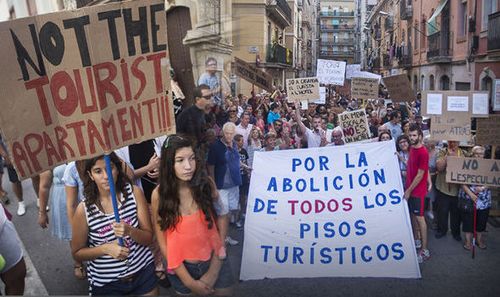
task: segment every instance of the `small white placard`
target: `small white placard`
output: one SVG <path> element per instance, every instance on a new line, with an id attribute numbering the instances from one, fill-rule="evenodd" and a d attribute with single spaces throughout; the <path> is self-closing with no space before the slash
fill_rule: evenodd
<path id="1" fill-rule="evenodd" d="M 488 110 L 488 94 L 484 93 L 475 93 L 473 94 L 472 107 L 472 111 L 474 115 L 488 115 L 489 111 Z"/>
<path id="2" fill-rule="evenodd" d="M 442 105 L 443 95 L 438 93 L 428 93 L 427 96 L 427 114 L 441 115 L 442 113 Z"/>
<path id="3" fill-rule="evenodd" d="M 449 96 L 447 102 L 447 109 L 448 111 L 467 112 L 469 111 L 468 105 L 469 101 L 469 97 L 459 96 Z"/>

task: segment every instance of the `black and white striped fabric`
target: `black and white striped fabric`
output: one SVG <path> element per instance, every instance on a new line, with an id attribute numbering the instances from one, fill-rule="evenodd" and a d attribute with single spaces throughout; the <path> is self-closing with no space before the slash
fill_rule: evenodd
<path id="1" fill-rule="evenodd" d="M 124 277 L 134 274 L 154 261 L 149 247 L 138 244 L 131 237 L 124 237 L 124 243 L 130 250 L 127 261 L 118 260 L 108 255 L 102 256 L 89 262 L 87 266 L 87 270 L 90 286 L 100 287 Z M 112 227 L 114 220 L 114 214 L 104 214 L 96 205 L 92 205 L 86 208 L 86 217 L 89 230 L 88 237 L 88 243 L 89 247 L 96 247 L 117 240 Z M 133 190 L 132 185 L 127 185 L 126 190 L 127 194 L 124 202 L 119 208 L 120 219 L 130 225 L 137 228 L 139 227 L 139 223 L 137 213 L 137 207 Z"/>

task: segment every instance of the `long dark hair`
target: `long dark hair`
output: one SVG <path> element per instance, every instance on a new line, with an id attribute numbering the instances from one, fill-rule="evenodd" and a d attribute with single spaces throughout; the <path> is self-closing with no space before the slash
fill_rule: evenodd
<path id="1" fill-rule="evenodd" d="M 174 163 L 175 165 L 175 157 L 177 150 L 187 147 L 191 147 L 195 153 L 196 159 L 196 170 L 189 184 L 192 196 L 197 205 L 203 212 L 209 229 L 213 228 L 215 210 L 213 204 L 214 199 L 212 197 L 213 184 L 208 177 L 203 160 L 200 155 L 195 149 L 194 144 L 191 139 L 183 135 L 169 135 L 165 141 L 161 150 L 161 154 L 159 184 L 159 195 L 158 222 L 162 230 L 173 229 L 179 222 L 181 217 L 179 209 L 180 205 L 179 188 L 179 181 L 175 174 Z"/>
<path id="2" fill-rule="evenodd" d="M 93 204 L 100 206 L 99 197 L 99 192 L 98 188 L 96 184 L 90 177 L 90 173 L 92 168 L 98 160 L 104 159 L 103 155 L 88 159 L 84 161 L 84 170 L 82 176 L 81 176 L 84 186 L 85 205 L 89 208 Z M 124 172 L 122 167 L 122 163 L 113 151 L 109 156 L 110 156 L 111 163 L 115 166 L 118 171 L 118 175 L 116 181 L 115 179 L 116 191 L 122 193 L 123 198 L 125 198 L 127 193 L 126 190 L 126 185 L 130 182 Z"/>

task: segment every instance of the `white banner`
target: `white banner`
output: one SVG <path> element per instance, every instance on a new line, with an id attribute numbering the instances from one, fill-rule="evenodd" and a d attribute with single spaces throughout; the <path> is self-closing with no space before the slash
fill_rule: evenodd
<path id="1" fill-rule="evenodd" d="M 350 64 L 346 65 L 346 79 L 350 79 L 352 78 L 354 73 L 362 72 L 361 71 L 361 65 L 359 64 Z"/>
<path id="2" fill-rule="evenodd" d="M 365 71 L 361 71 L 357 72 L 353 72 L 351 75 L 351 79 L 352 77 L 367 78 L 374 78 L 378 79 L 378 80 L 380 84 L 381 77 L 380 75 L 372 73 Z"/>
<path id="3" fill-rule="evenodd" d="M 317 77 L 320 83 L 325 84 L 337 85 L 344 86 L 344 79 L 346 67 L 346 62 L 341 61 L 329 60 L 317 59 Z"/>
<path id="4" fill-rule="evenodd" d="M 403 191 L 398 162 L 393 141 L 343 146 L 266 152 L 256 152 L 251 180 L 246 219 L 244 244 L 240 278 L 244 280 L 271 278 L 336 277 L 378 277 L 421 278 L 412 232 L 407 204 L 403 198 Z"/>

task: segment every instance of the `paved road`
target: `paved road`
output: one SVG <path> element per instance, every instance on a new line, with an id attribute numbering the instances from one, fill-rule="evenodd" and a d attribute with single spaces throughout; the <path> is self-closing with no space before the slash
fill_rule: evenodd
<path id="1" fill-rule="evenodd" d="M 434 239 L 432 230 L 429 244 L 432 254 L 430 261 L 421 265 L 422 279 L 412 280 L 385 278 L 317 278 L 289 279 L 274 279 L 240 282 L 235 292 L 235 296 L 249 297 L 268 296 L 385 296 L 441 296 L 500 296 L 500 230 L 489 223 L 487 238 L 488 250 L 478 250 L 475 259 L 471 259 L 470 253 L 466 252 L 461 245 L 448 236 L 439 240 Z M 27 282 L 26 295 L 42 295 L 46 292 L 51 295 L 87 295 L 87 282 L 74 279 L 69 244 L 51 237 L 49 231 L 40 229 L 36 222 L 37 211 L 34 193 L 30 181 L 24 181 L 23 185 L 28 212 L 22 217 L 15 216 L 14 222 L 30 258 L 33 263 L 30 267 L 30 277 Z M 229 249 L 230 258 L 235 274 L 239 274 L 239 269 L 242 250 L 240 245 Z M 11 212 L 15 213 L 17 206 L 6 176 L 3 183 L 13 202 L 8 208 Z M 243 231 L 231 230 L 233 236 L 242 241 Z M 161 295 L 174 296 L 172 289 L 161 289 Z"/>

